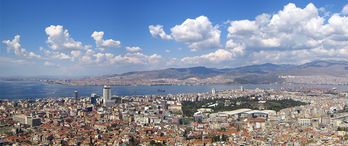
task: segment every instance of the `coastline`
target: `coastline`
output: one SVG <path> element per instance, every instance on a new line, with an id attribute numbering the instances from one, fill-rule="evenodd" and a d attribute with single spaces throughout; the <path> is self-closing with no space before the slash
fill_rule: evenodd
<path id="1" fill-rule="evenodd" d="M 263 89 L 269 89 L 280 90 L 285 89 L 289 90 L 294 90 L 323 89 L 330 90 L 334 88 L 340 91 L 348 91 L 348 85 L 310 85 L 306 84 L 286 83 L 274 83 L 272 84 L 213 84 L 187 85 L 174 85 L 176 84 L 167 85 L 112 85 L 112 94 L 119 96 L 135 96 L 156 95 L 179 94 L 209 92 L 214 88 L 218 91 L 222 90 L 233 89 L 240 89 L 241 86 L 246 89 L 254 89 L 258 88 Z M 73 92 L 77 90 L 81 96 L 89 96 L 94 93 L 101 95 L 102 85 L 75 85 L 55 84 L 51 84 L 38 81 L 4 81 L 0 80 L 0 99 L 15 99 L 13 98 L 22 99 L 28 98 L 32 99 L 52 97 L 53 98 L 64 97 L 68 97 L 73 96 Z"/>

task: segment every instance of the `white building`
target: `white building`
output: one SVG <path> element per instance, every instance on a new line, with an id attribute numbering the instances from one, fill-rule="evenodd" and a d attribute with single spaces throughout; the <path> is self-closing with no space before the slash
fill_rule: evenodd
<path id="1" fill-rule="evenodd" d="M 39 118 L 37 118 L 29 116 L 23 115 L 25 114 L 21 114 L 19 115 L 15 115 L 13 116 L 13 120 L 19 122 L 17 123 L 26 124 L 32 127 L 41 125 L 41 119 Z"/>
<path id="2" fill-rule="evenodd" d="M 217 94 L 216 93 L 216 92 L 215 88 L 212 88 L 211 93 L 213 95 Z"/>
<path id="3" fill-rule="evenodd" d="M 302 118 L 298 119 L 298 124 L 302 126 L 310 126 L 311 124 L 311 120 L 307 118 Z"/>
<path id="4" fill-rule="evenodd" d="M 105 85 L 103 89 L 103 100 L 104 106 L 111 106 L 116 103 L 115 102 L 114 100 L 111 100 L 111 87 L 106 85 Z"/>
<path id="5" fill-rule="evenodd" d="M 103 89 L 103 98 L 106 102 L 106 100 L 111 100 L 111 87 L 106 85 L 105 85 Z"/>

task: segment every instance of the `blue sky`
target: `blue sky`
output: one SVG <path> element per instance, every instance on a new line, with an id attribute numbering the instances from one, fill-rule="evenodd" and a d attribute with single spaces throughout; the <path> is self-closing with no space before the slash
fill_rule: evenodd
<path id="1" fill-rule="evenodd" d="M 96 75 L 127 72 L 129 71 L 158 69 L 174 67 L 204 66 L 221 68 L 263 63 L 286 63 L 297 64 L 320 59 L 333 59 L 344 60 L 348 55 L 348 48 L 346 42 L 348 38 L 348 10 L 344 10 L 348 1 L 280 1 L 276 0 L 254 1 L 209 1 L 205 0 L 179 1 L 134 1 L 126 0 L 122 1 L 90 0 L 50 0 L 46 1 L 32 0 L 0 0 L 0 60 L 1 76 L 24 75 L 69 75 L 73 76 L 86 75 Z M 91 36 L 95 31 L 95 38 Z"/>

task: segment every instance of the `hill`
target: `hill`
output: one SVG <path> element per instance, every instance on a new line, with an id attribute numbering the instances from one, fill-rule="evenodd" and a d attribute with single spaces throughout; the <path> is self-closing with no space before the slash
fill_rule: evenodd
<path id="1" fill-rule="evenodd" d="M 108 75 L 71 80 L 53 80 L 54 83 L 81 85 L 102 85 L 106 84 L 115 85 L 147 85 L 170 84 L 218 84 L 241 83 L 255 84 L 264 83 L 264 84 L 271 83 L 280 83 L 284 82 L 316 84 L 348 84 L 348 62 L 340 61 L 324 61 L 320 60 L 318 61 L 314 61 L 299 65 L 279 64 L 272 64 L 270 63 L 246 66 L 234 68 L 226 68 L 222 69 L 202 67 L 204 66 L 185 68 L 171 68 L 159 70 L 145 71 L 138 71 L 119 74 Z"/>

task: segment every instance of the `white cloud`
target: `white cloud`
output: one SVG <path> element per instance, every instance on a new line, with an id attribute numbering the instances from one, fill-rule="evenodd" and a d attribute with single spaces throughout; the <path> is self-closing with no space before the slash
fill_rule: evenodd
<path id="1" fill-rule="evenodd" d="M 172 37 L 170 35 L 166 34 L 164 30 L 163 31 L 163 26 L 161 25 L 150 25 L 149 28 L 149 30 L 152 36 L 155 37 L 159 36 L 161 39 L 168 40 L 172 39 Z"/>
<path id="2" fill-rule="evenodd" d="M 272 51 L 262 50 L 260 51 L 251 53 L 250 56 L 249 61 L 253 64 L 258 64 L 267 63 L 274 62 L 272 63 L 287 64 L 299 64 L 304 63 L 311 59 L 313 57 L 315 57 L 307 50 L 294 50 L 276 51 Z"/>
<path id="3" fill-rule="evenodd" d="M 343 8 L 341 12 L 345 15 L 348 15 L 348 4 L 346 4 Z"/>
<path id="4" fill-rule="evenodd" d="M 13 40 L 3 40 L 2 43 L 6 45 L 7 52 L 8 51 L 14 51 L 15 55 L 18 56 L 24 57 L 26 58 L 30 58 L 41 59 L 41 56 L 37 54 L 36 54 L 33 52 L 29 52 L 25 49 L 21 47 L 20 40 L 20 35 L 16 35 Z"/>
<path id="5" fill-rule="evenodd" d="M 193 50 L 201 49 L 206 48 L 216 48 L 220 46 L 220 36 L 221 32 L 218 28 L 218 26 L 213 26 L 212 24 L 206 16 L 200 16 L 194 19 L 186 19 L 182 24 L 174 26 L 171 30 L 171 34 L 176 41 L 183 42 L 185 43 Z"/>
<path id="6" fill-rule="evenodd" d="M 97 59 L 95 61 L 98 63 L 105 63 L 103 62 L 110 63 L 114 63 L 116 57 L 112 54 L 110 53 L 98 53 L 93 56 Z"/>
<path id="7" fill-rule="evenodd" d="M 77 41 L 76 41 L 72 38 L 71 37 L 67 29 L 64 29 L 63 26 L 59 25 L 51 25 L 45 29 L 46 34 L 48 35 L 48 39 L 47 42 L 50 48 L 54 50 L 63 49 L 87 49 L 85 48 L 89 46 L 84 46 L 81 42 Z"/>
<path id="8" fill-rule="evenodd" d="M 274 14 L 263 14 L 256 16 L 254 20 L 242 20 L 228 21 L 229 25 L 225 49 L 220 49 L 214 52 L 197 56 L 189 57 L 182 57 L 181 62 L 193 64 L 202 64 L 213 63 L 222 65 L 227 60 L 239 59 L 255 63 L 263 63 L 267 62 L 278 63 L 301 63 L 313 60 L 329 58 L 338 58 L 345 59 L 348 55 L 348 17 L 337 14 L 323 13 L 323 8 L 317 8 L 311 2 L 305 8 L 298 8 L 295 4 L 289 3 L 281 10 Z M 178 41 L 186 42 L 198 39 L 201 33 L 180 33 L 175 37 L 172 31 L 173 38 Z M 189 32 L 189 22 L 196 26 L 193 19 L 189 19 L 180 26 L 187 26 L 177 30 L 183 30 L 177 32 Z"/>
<path id="9" fill-rule="evenodd" d="M 145 55 L 141 53 L 137 52 L 138 53 L 128 53 L 123 56 L 122 57 L 126 63 L 133 64 L 151 64 L 158 63 L 159 61 L 162 57 L 159 55 L 155 54 L 148 56 L 149 55 Z"/>
<path id="10" fill-rule="evenodd" d="M 232 39 L 228 39 L 230 40 L 227 40 L 225 48 L 228 49 L 235 54 L 241 55 L 244 54 L 245 46 L 245 44 L 243 43 L 235 43 Z"/>
<path id="11" fill-rule="evenodd" d="M 299 8 L 295 4 L 289 3 L 283 9 L 272 15 L 268 14 L 262 14 L 256 17 L 255 20 L 242 20 L 230 21 L 230 25 L 228 28 L 228 33 L 225 47 L 236 54 L 245 55 L 245 59 L 249 59 L 255 61 L 256 55 L 262 61 L 266 60 L 275 63 L 290 61 L 287 63 L 302 62 L 305 60 L 321 59 L 335 56 L 338 57 L 343 57 L 340 53 L 345 52 L 344 48 L 348 45 L 348 17 L 335 14 L 329 16 L 327 21 L 325 21 L 327 16 L 320 16 L 319 9 L 315 7 L 312 3 L 303 8 Z"/>
<path id="12" fill-rule="evenodd" d="M 295 5 L 296 4 L 289 3 L 280 10 L 271 14 L 260 14 L 253 19 L 245 20 L 228 20 L 228 25 L 224 46 L 220 45 L 220 37 L 221 33 L 219 25 L 215 25 L 205 16 L 200 16 L 196 18 L 187 19 L 180 24 L 171 27 L 170 32 L 166 33 L 162 25 L 150 25 L 149 30 L 152 36 L 166 40 L 172 40 L 186 44 L 192 50 L 199 50 L 205 48 L 210 48 L 215 49 L 207 53 L 205 52 L 210 50 L 201 50 L 206 53 L 196 52 L 192 53 L 197 55 L 184 54 L 181 58 L 167 58 L 163 57 L 159 54 L 146 54 L 140 47 L 134 46 L 126 46 L 127 53 L 123 54 L 117 54 L 109 52 L 105 48 L 116 48 L 120 47 L 120 41 L 109 39 L 105 40 L 103 31 L 91 33 L 91 37 L 95 40 L 96 48 L 73 39 L 70 35 L 67 29 L 60 25 L 51 25 L 44 30 L 48 36 L 47 43 L 50 49 L 41 49 L 40 55 L 29 51 L 23 48 L 20 43 L 20 35 L 15 36 L 13 40 L 6 40 L 2 41 L 8 51 L 14 52 L 21 62 L 29 61 L 29 58 L 40 58 L 38 65 L 52 66 L 62 64 L 80 66 L 86 65 L 89 67 L 94 67 L 106 65 L 121 66 L 126 66 L 134 69 L 140 66 L 149 69 L 150 67 L 157 68 L 165 66 L 176 67 L 181 67 L 187 65 L 212 65 L 215 67 L 227 66 L 232 64 L 239 65 L 254 63 L 264 63 L 268 62 L 277 63 L 301 63 L 313 60 L 322 59 L 346 59 L 348 55 L 348 6 L 345 5 L 342 11 L 334 13 L 328 12 L 323 8 L 318 8 L 311 3 L 302 8 Z M 174 53 L 178 53 L 173 50 L 164 50 L 161 52 Z M 176 51 L 182 50 L 179 47 Z"/>
<path id="13" fill-rule="evenodd" d="M 200 16 L 194 19 L 186 19 L 182 24 L 178 25 L 176 25 L 170 29 L 171 31 L 171 35 L 166 34 L 163 29 L 163 25 L 151 25 L 149 26 L 149 30 L 152 36 L 155 37 L 159 36 L 162 39 L 167 39 L 165 40 L 173 39 L 179 42 L 182 42 L 188 45 L 189 49 L 190 47 L 192 51 L 195 51 L 199 49 L 210 48 L 216 48 L 220 47 L 220 36 L 221 32 L 216 24 L 216 26 L 213 26 L 212 24 L 206 16 Z"/>
<path id="14" fill-rule="evenodd" d="M 154 55 L 151 55 L 147 57 L 147 61 L 151 64 L 159 63 L 162 58 L 162 56 L 157 54 L 152 54 Z"/>
<path id="15" fill-rule="evenodd" d="M 81 55 L 81 51 L 77 50 L 74 50 L 70 52 L 71 56 L 71 60 L 74 61 L 77 59 L 79 59 Z"/>
<path id="16" fill-rule="evenodd" d="M 326 34 L 331 35 L 332 39 L 337 40 L 347 40 L 348 36 L 348 16 L 341 16 L 337 14 L 333 14 L 330 18 L 329 17 L 328 24 L 322 27 L 325 27 Z"/>
<path id="17" fill-rule="evenodd" d="M 62 52 L 54 52 L 52 56 L 50 56 L 54 59 L 67 60 L 71 59 L 71 57 L 66 54 Z"/>
<path id="18" fill-rule="evenodd" d="M 344 59 L 348 57 L 348 48 L 336 49 L 335 49 L 334 49 L 312 48 L 314 49 L 291 50 L 281 51 L 272 51 L 262 50 L 257 52 L 253 52 L 250 57 L 250 61 L 254 64 L 266 63 L 273 62 L 283 64 L 300 64 L 311 61 L 315 60 L 326 59 L 335 59 L 339 58 Z"/>
<path id="19" fill-rule="evenodd" d="M 118 55 L 113 53 L 107 52 L 101 52 L 99 48 L 92 49 L 90 45 L 82 45 L 82 43 L 74 40 L 69 36 L 68 30 L 64 30 L 63 27 L 58 25 L 56 26 L 50 25 L 52 26 L 46 28 L 46 32 L 48 36 L 48 44 L 51 49 L 46 49 L 42 47 L 38 48 L 42 54 L 42 57 L 32 52 L 30 52 L 21 47 L 19 35 L 15 36 L 13 40 L 6 40 L 2 41 L 5 45 L 8 51 L 12 51 L 18 56 L 26 58 L 40 58 L 40 62 L 34 62 L 39 65 L 50 67 L 56 67 L 69 68 L 69 66 L 82 66 L 86 65 L 90 67 L 99 67 L 107 65 L 108 66 L 112 65 L 116 67 L 125 66 L 131 66 L 129 67 L 137 66 L 153 68 L 151 65 L 158 64 L 162 59 L 161 55 L 156 54 L 148 55 L 141 53 L 142 49 L 136 46 L 132 47 L 125 47 L 129 53 L 123 54 Z M 98 47 L 119 47 L 119 42 L 112 40 L 103 40 L 103 32 L 95 32 L 91 35 L 96 41 Z M 29 60 L 18 60 L 17 64 L 21 64 L 18 61 L 25 62 L 29 62 Z"/>
<path id="20" fill-rule="evenodd" d="M 81 63 L 86 64 L 108 65 L 131 65 L 129 64 L 138 65 L 148 65 L 158 63 L 162 58 L 159 54 L 146 55 L 139 52 L 131 53 L 127 53 L 123 55 L 117 55 L 110 53 L 103 53 L 101 52 L 97 53 L 93 51 L 87 51 L 84 55 L 80 56 L 80 59 Z"/>
<path id="21" fill-rule="evenodd" d="M 142 49 L 140 47 L 136 46 L 132 47 L 126 47 L 126 50 L 129 52 L 133 53 L 142 51 Z"/>
<path id="22" fill-rule="evenodd" d="M 76 50 L 72 50 L 74 51 L 71 51 L 71 55 L 76 58 L 77 56 L 78 58 L 81 54 L 81 51 Z"/>
<path id="23" fill-rule="evenodd" d="M 53 50 L 53 51 L 41 48 L 40 49 L 44 54 L 46 60 L 70 60 L 73 58 L 71 57 L 67 54 L 63 52 L 61 52 L 57 50 Z"/>
<path id="24" fill-rule="evenodd" d="M 219 49 L 214 52 L 213 52 L 199 56 L 189 57 L 185 57 L 181 59 L 181 63 L 182 62 L 186 64 L 203 64 L 216 63 L 214 64 L 221 63 L 227 61 L 232 60 L 234 55 L 230 52 L 224 49 Z"/>
<path id="25" fill-rule="evenodd" d="M 98 32 L 94 31 L 91 36 L 95 41 L 97 47 L 101 48 L 103 50 L 106 48 L 116 48 L 120 47 L 121 42 L 116 40 L 109 39 L 105 40 L 103 39 L 104 35 L 104 32 L 102 31 Z"/>
<path id="26" fill-rule="evenodd" d="M 238 46 L 243 46 L 247 48 L 270 48 L 293 49 L 301 49 L 310 47 L 314 47 L 319 44 L 311 39 L 313 39 L 322 36 L 321 27 L 325 19 L 318 15 L 318 10 L 313 4 L 309 4 L 303 9 L 299 8 L 294 4 L 291 3 L 283 7 L 284 9 L 275 14 L 271 16 L 267 14 L 263 14 L 258 16 L 254 21 L 246 20 L 242 20 L 232 21 L 228 29 L 228 39 L 225 47 L 229 47 L 228 43 L 232 41 L 236 44 L 242 44 Z M 306 42 L 311 41 L 311 44 Z"/>
<path id="27" fill-rule="evenodd" d="M 254 22 L 256 21 L 245 20 L 241 20 L 239 21 L 234 21 L 230 22 L 231 26 L 228 28 L 228 32 L 231 34 L 240 33 L 240 34 L 244 34 L 253 33 L 258 30 L 258 27 L 256 23 Z"/>

